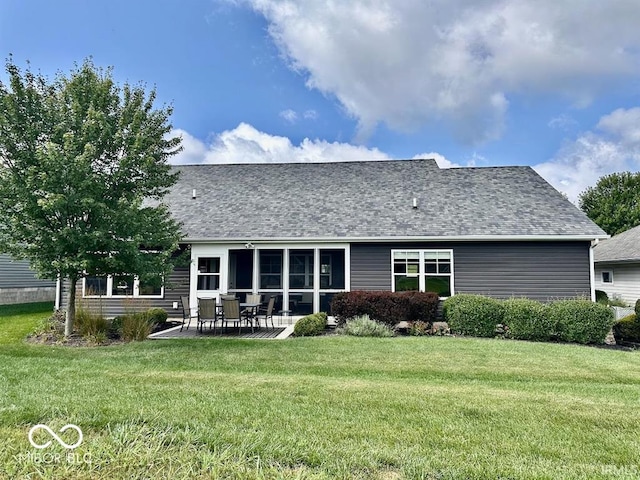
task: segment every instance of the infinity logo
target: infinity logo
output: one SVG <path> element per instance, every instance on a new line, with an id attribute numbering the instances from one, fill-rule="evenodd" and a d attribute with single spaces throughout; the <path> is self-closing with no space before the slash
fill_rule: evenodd
<path id="1" fill-rule="evenodd" d="M 59 433 L 62 433 L 69 429 L 75 429 L 79 435 L 77 442 L 71 445 L 66 443 L 52 430 L 46 424 L 38 424 L 31 428 L 28 434 L 29 441 L 34 448 L 41 449 L 47 448 L 51 445 L 52 441 L 50 440 L 43 444 L 38 444 L 33 439 L 33 435 L 37 430 L 42 429 L 46 431 L 63 447 L 67 449 L 75 449 L 83 442 L 83 434 L 80 428 L 73 424 L 68 424 L 62 427 Z"/>

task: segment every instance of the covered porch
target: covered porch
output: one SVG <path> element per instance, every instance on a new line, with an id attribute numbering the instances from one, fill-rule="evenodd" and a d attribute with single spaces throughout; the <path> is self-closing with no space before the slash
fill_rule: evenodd
<path id="1" fill-rule="evenodd" d="M 233 295 L 243 303 L 249 294 L 261 294 L 261 301 L 265 306 L 271 297 L 275 297 L 274 320 L 291 325 L 295 318 L 321 311 L 330 313 L 330 303 L 335 294 L 349 289 L 350 280 L 349 263 L 350 250 L 348 244 L 283 244 L 251 242 L 236 244 L 191 244 L 190 293 L 191 309 L 197 308 L 197 298 L 214 298 L 219 301 L 222 295 Z"/>

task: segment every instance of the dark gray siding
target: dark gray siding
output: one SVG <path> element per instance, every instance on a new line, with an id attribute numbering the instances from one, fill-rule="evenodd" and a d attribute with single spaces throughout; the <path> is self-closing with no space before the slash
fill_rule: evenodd
<path id="1" fill-rule="evenodd" d="M 5 254 L 0 254 L 0 288 L 17 288 L 40 287 L 54 287 L 56 282 L 49 280 L 44 280 L 36 278 L 34 271 L 30 269 L 28 261 L 18 260 L 14 260 L 9 256 Z"/>
<path id="2" fill-rule="evenodd" d="M 170 317 L 182 317 L 182 311 L 173 309 L 173 302 L 179 302 L 181 295 L 189 295 L 189 267 L 177 267 L 169 277 L 167 286 L 165 287 L 164 298 L 133 298 L 129 297 L 119 298 L 82 298 L 82 281 L 78 282 L 76 293 L 76 305 L 83 305 L 95 311 L 101 311 L 105 317 L 111 317 L 123 314 L 134 309 L 159 308 L 165 309 Z M 69 281 L 64 281 L 62 291 L 61 308 L 66 309 L 68 295 Z"/>
<path id="3" fill-rule="evenodd" d="M 562 242 L 542 241 L 538 242 L 484 242 L 351 244 L 351 290 L 391 290 L 391 250 L 413 248 L 419 249 L 434 248 L 453 249 L 455 292 L 481 294 L 499 298 L 517 297 L 521 296 L 546 301 L 558 298 L 582 296 L 590 297 L 590 285 L 589 242 Z"/>

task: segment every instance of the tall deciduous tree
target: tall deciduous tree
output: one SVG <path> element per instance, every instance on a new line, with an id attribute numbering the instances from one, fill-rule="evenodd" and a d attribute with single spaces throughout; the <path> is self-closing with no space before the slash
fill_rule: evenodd
<path id="1" fill-rule="evenodd" d="M 52 81 L 29 70 L 23 71 L 10 58 L 6 65 L 8 84 L 0 83 L 0 250 L 28 260 L 42 278 L 67 279 L 69 284 L 65 335 L 71 335 L 75 316 L 75 295 L 77 282 L 85 276 L 115 274 L 138 275 L 142 281 L 167 275 L 172 266 L 171 255 L 177 248 L 181 230 L 160 200 L 177 179 L 167 162 L 168 158 L 180 150 L 180 138 L 169 138 L 171 108 L 154 109 L 155 89 L 147 93 L 142 86 L 115 85 L 111 71 L 96 68 L 89 59 L 73 69 L 69 75 L 60 74 Z"/>
<path id="2" fill-rule="evenodd" d="M 640 224 L 640 173 L 622 172 L 601 177 L 595 186 L 587 188 L 579 197 L 579 206 L 587 215 L 592 220 L 610 235 L 614 235 L 634 227 Z"/>

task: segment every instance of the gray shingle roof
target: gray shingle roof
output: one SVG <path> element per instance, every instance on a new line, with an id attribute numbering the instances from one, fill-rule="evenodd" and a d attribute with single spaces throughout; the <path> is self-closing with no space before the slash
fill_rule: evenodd
<path id="1" fill-rule="evenodd" d="M 601 242 L 594 248 L 594 258 L 595 262 L 601 262 L 640 261 L 640 226 L 637 226 Z"/>
<path id="2" fill-rule="evenodd" d="M 434 160 L 396 160 L 382 161 L 325 163 L 241 164 L 219 164 L 176 166 L 181 178 L 165 199 L 176 219 L 182 223 L 186 240 L 343 239 L 474 237 L 554 236 L 604 238 L 605 233 L 529 167 L 506 167 L 439 169 Z M 417 198 L 418 209 L 412 208 L 412 198 Z M 197 197 L 192 199 L 192 189 L 196 189 Z"/>

